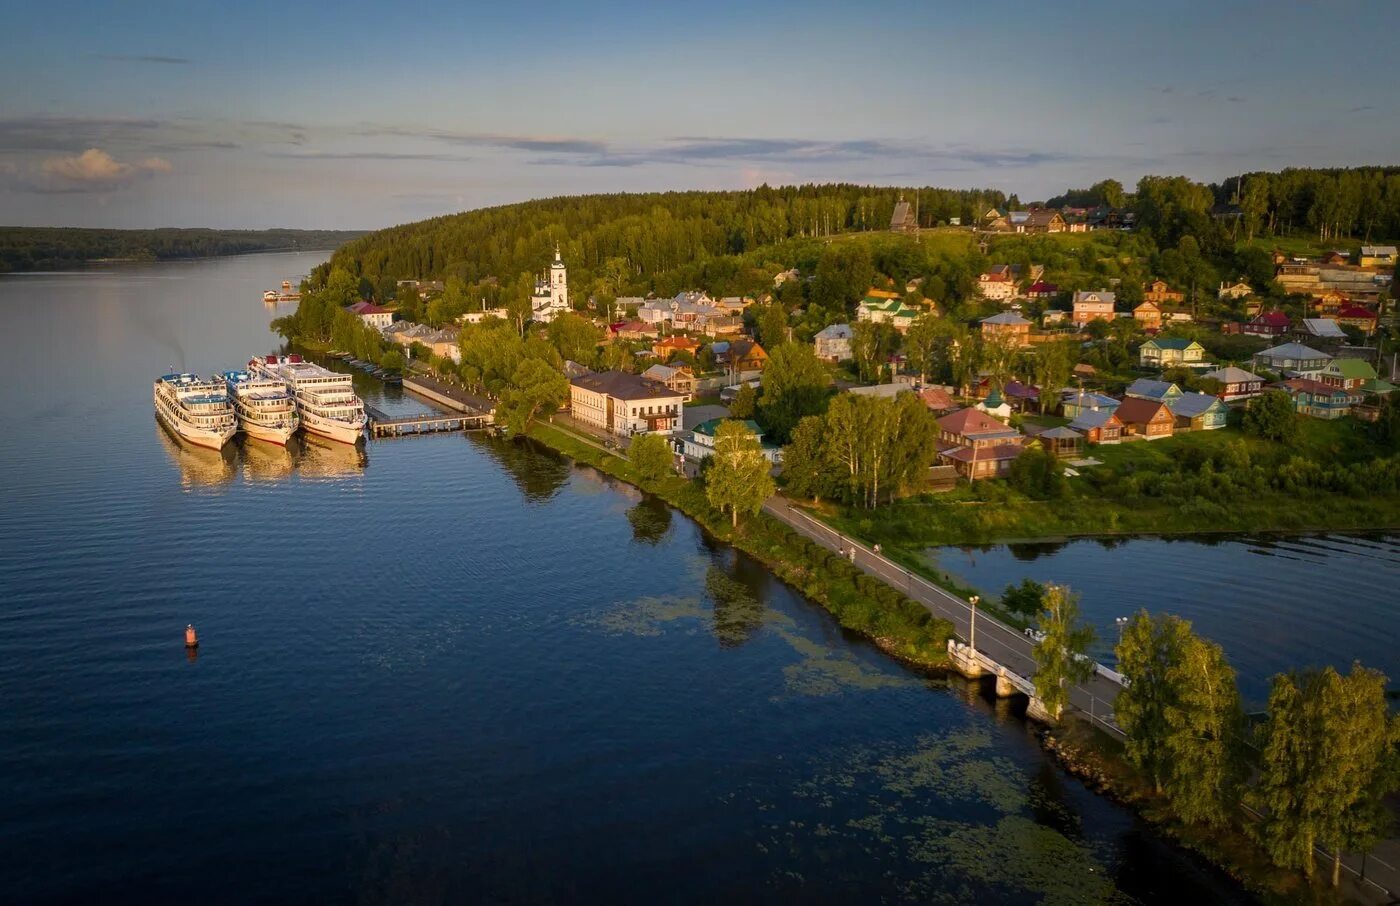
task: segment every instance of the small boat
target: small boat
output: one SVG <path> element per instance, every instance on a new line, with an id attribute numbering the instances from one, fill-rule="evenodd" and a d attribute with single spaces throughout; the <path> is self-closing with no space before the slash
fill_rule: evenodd
<path id="1" fill-rule="evenodd" d="M 396 373 L 387 373 L 383 379 L 386 384 L 396 386 L 401 386 L 403 382 L 403 379 L 401 375 Z"/>

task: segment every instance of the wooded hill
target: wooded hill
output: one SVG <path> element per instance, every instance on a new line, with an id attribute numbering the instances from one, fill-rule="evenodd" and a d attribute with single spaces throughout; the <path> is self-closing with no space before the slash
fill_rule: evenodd
<path id="1" fill-rule="evenodd" d="M 250 230 L 180 229 L 119 230 L 72 228 L 0 227 L 0 272 L 62 269 L 104 259 L 165 260 L 219 256 L 278 250 L 332 249 L 351 239 L 364 235 L 365 231 L 332 231 L 279 229 L 255 231 Z"/>

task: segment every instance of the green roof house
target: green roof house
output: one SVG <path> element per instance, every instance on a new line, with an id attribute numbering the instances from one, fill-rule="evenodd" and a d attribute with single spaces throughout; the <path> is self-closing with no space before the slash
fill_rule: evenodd
<path id="1" fill-rule="evenodd" d="M 1197 341 L 1185 338 L 1153 338 L 1144 342 L 1139 349 L 1140 366 L 1164 368 L 1182 365 L 1198 364 L 1203 361 L 1205 350 Z"/>

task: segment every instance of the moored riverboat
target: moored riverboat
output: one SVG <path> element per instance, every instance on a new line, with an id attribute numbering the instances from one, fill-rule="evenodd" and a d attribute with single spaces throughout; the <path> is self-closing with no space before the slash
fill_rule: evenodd
<path id="1" fill-rule="evenodd" d="M 193 373 L 171 373 L 162 376 L 154 383 L 153 396 L 156 415 L 163 425 L 178 437 L 193 444 L 217 450 L 222 448 L 236 433 L 237 423 L 234 409 L 230 401 L 226 385 L 221 381 L 203 379 Z"/>
<path id="2" fill-rule="evenodd" d="M 284 446 L 301 424 L 294 399 L 283 381 L 245 371 L 229 371 L 223 375 L 240 427 L 249 437 Z"/>
<path id="3" fill-rule="evenodd" d="M 333 372 L 317 364 L 305 361 L 299 354 L 258 356 L 249 361 L 249 371 L 283 383 L 293 397 L 302 427 L 308 432 L 340 442 L 354 444 L 363 438 L 367 420 L 363 402 L 354 390 L 351 375 Z"/>

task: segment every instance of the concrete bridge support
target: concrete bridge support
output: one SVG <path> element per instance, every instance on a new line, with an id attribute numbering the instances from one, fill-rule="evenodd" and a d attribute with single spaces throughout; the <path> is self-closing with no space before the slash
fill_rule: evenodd
<path id="1" fill-rule="evenodd" d="M 1019 691 L 1004 670 L 998 670 L 996 678 L 995 693 L 998 698 L 1006 698 L 1018 693 Z"/>
<path id="2" fill-rule="evenodd" d="M 968 679 L 977 679 L 984 675 L 986 671 L 973 649 L 953 639 L 948 639 L 948 652 L 951 664 L 955 670 Z"/>

